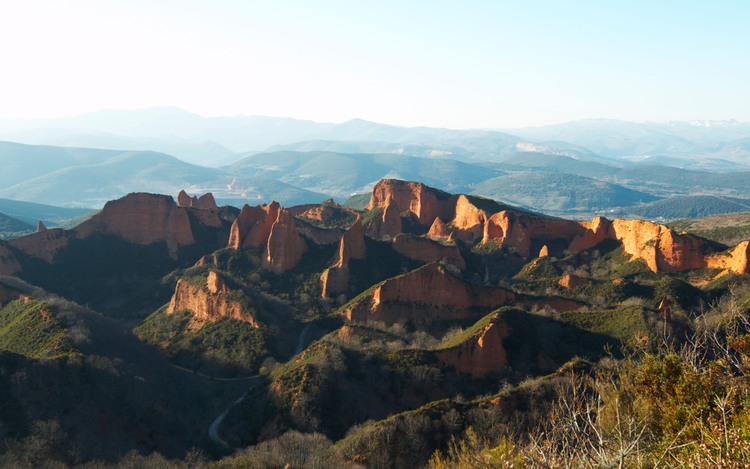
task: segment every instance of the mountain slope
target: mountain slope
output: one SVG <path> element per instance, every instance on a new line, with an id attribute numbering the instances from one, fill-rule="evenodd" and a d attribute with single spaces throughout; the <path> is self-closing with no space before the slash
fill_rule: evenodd
<path id="1" fill-rule="evenodd" d="M 33 231 L 35 227 L 29 224 L 0 212 L 0 239 L 16 236 L 20 234 L 26 234 Z"/>
<path id="2" fill-rule="evenodd" d="M 647 193 L 633 190 L 625 187 L 580 176 L 557 172 L 522 172 L 493 178 L 475 185 L 472 193 L 496 199 L 550 213 L 579 210 L 585 212 L 609 209 L 610 207 L 627 206 L 652 201 L 655 197 Z"/>
<path id="3" fill-rule="evenodd" d="M 496 170 L 491 170 L 453 160 L 419 158 L 396 154 L 350 154 L 326 152 L 293 152 L 285 151 L 251 155 L 225 168 L 230 173 L 240 175 L 251 174 L 271 178 L 276 178 L 296 186 L 341 197 L 348 197 L 352 194 L 369 190 L 379 179 L 388 178 L 417 179 L 447 190 L 462 191 L 471 184 L 502 173 Z"/>

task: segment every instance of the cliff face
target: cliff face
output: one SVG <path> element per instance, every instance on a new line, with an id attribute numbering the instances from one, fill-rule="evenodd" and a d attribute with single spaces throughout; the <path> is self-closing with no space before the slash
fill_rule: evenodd
<path id="1" fill-rule="evenodd" d="M 84 239 L 95 233 L 109 234 L 118 236 L 130 243 L 145 245 L 165 241 L 170 255 L 176 259 L 178 248 L 195 243 L 190 222 L 186 209 L 176 205 L 171 196 L 141 193 L 133 193 L 114 201 L 107 202 L 101 212 L 72 230 L 78 239 Z M 49 229 L 46 233 L 54 231 Z"/>
<path id="2" fill-rule="evenodd" d="M 331 199 L 329 199 L 319 204 L 310 204 L 291 207 L 288 209 L 296 218 L 296 216 L 324 222 L 332 220 L 336 218 L 357 215 L 356 211 L 343 207 Z"/>
<path id="3" fill-rule="evenodd" d="M 222 318 L 230 318 L 250 323 L 254 326 L 259 326 L 255 320 L 240 302 L 230 299 L 230 290 L 219 276 L 213 270 L 209 275 L 204 286 L 200 287 L 195 286 L 183 279 L 179 280 L 166 312 L 170 314 L 186 310 L 190 311 L 193 315 L 189 326 L 193 330 L 199 329 L 207 323 L 214 322 Z"/>
<path id="4" fill-rule="evenodd" d="M 401 321 L 416 321 L 448 319 L 460 319 L 476 316 L 472 308 L 496 308 L 514 300 L 516 296 L 512 291 L 501 288 L 473 286 L 446 272 L 445 268 L 437 264 L 430 264 L 410 273 L 381 282 L 364 298 L 349 305 L 341 314 L 351 321 L 360 322 L 374 321 L 389 324 Z"/>
<path id="5" fill-rule="evenodd" d="M 177 202 L 180 207 L 189 207 L 204 210 L 218 209 L 212 193 L 206 193 L 199 198 L 196 196 L 190 196 L 183 190 L 181 190 L 178 195 Z"/>
<path id="6" fill-rule="evenodd" d="M 200 225 L 217 230 L 217 238 L 226 237 L 226 232 L 221 233 L 221 227 L 236 217 L 236 211 L 228 207 L 217 209 L 214 202 L 211 208 L 196 209 L 177 206 L 171 196 L 142 193 L 131 193 L 120 199 L 108 202 L 101 211 L 88 220 L 69 230 L 58 229 L 41 229 L 29 235 L 9 240 L 8 244 L 30 256 L 53 264 L 60 250 L 66 248 L 73 239 L 84 240 L 95 234 L 114 235 L 129 243 L 143 245 L 164 242 L 171 257 L 176 259 L 180 248 L 195 243 L 192 224 Z M 16 262 L 10 263 L 10 256 L 4 255 L 0 247 L 0 271 L 21 271 L 21 266 Z"/>
<path id="7" fill-rule="evenodd" d="M 320 285 L 323 298 L 329 297 L 334 294 L 343 292 L 347 290 L 349 281 L 349 259 L 361 259 L 365 257 L 366 251 L 364 239 L 364 233 L 360 216 L 354 223 L 342 236 L 339 243 L 339 248 L 334 261 L 334 265 L 322 273 L 320 280 Z"/>
<path id="8" fill-rule="evenodd" d="M 452 234 L 452 230 L 447 227 L 442 219 L 438 217 L 434 221 L 429 230 L 427 236 L 432 239 L 446 239 L 450 238 Z"/>
<path id="9" fill-rule="evenodd" d="M 585 234 L 586 228 L 577 222 L 543 217 L 531 214 L 506 211 L 502 211 L 490 216 L 485 225 L 482 244 L 495 239 L 504 247 L 510 247 L 516 249 L 523 257 L 530 257 L 532 253 L 536 254 L 541 247 L 546 245 L 551 250 L 554 245 L 564 249 L 576 236 Z"/>
<path id="10" fill-rule="evenodd" d="M 71 239 L 76 237 L 75 233 L 61 229 L 57 228 L 36 232 L 25 236 L 8 240 L 8 244 L 14 247 L 29 256 L 43 260 L 49 263 L 53 262 L 58 251 L 68 245 Z M 21 271 L 21 267 L 16 259 L 17 271 Z M 0 248 L 0 264 L 2 264 L 2 251 Z"/>
<path id="11" fill-rule="evenodd" d="M 571 289 L 588 284 L 589 283 L 588 279 L 574 275 L 569 274 L 564 276 L 559 280 L 558 284 L 566 289 Z"/>
<path id="12" fill-rule="evenodd" d="M 460 240 L 470 244 L 483 237 L 485 229 L 485 224 L 489 218 L 486 212 L 477 208 L 470 202 L 466 196 L 460 195 L 456 201 L 455 210 L 455 216 L 450 226 L 455 229 L 454 236 Z"/>
<path id="13" fill-rule="evenodd" d="M 419 183 L 390 179 L 383 179 L 377 183 L 373 189 L 371 200 L 365 209 L 369 210 L 379 207 L 384 208 L 393 203 L 399 212 L 411 211 L 418 219 L 422 225 L 431 225 L 437 216 L 447 221 L 454 217 L 455 201 L 457 197 Z"/>
<path id="14" fill-rule="evenodd" d="M 11 275 L 20 271 L 21 269 L 21 265 L 11 251 L 0 240 L 0 275 Z"/>
<path id="15" fill-rule="evenodd" d="M 252 207 L 245 204 L 231 228 L 228 246 L 238 250 L 244 247 L 258 247 L 265 246 L 268 240 L 273 225 L 276 221 L 280 210 L 280 205 L 276 202 Z"/>
<path id="16" fill-rule="evenodd" d="M 393 246 L 396 251 L 407 257 L 428 263 L 435 262 L 444 261 L 457 267 L 462 270 L 466 268 L 466 263 L 460 252 L 459 248 L 455 245 L 444 245 L 426 238 L 416 236 L 409 234 L 402 234 L 393 238 Z"/>
<path id="17" fill-rule="evenodd" d="M 506 352 L 503 346 L 503 341 L 510 333 L 509 326 L 503 322 L 498 322 L 496 317 L 480 333 L 456 347 L 435 352 L 437 357 L 444 365 L 452 366 L 459 371 L 469 373 L 480 378 L 491 372 L 497 371 L 507 366 L 507 359 Z"/>
<path id="18" fill-rule="evenodd" d="M 304 254 L 307 250 L 307 244 L 297 232 L 293 216 L 287 210 L 280 210 L 276 220 L 271 227 L 263 257 L 263 265 L 274 273 L 280 274 L 296 266 Z"/>
<path id="19" fill-rule="evenodd" d="M 402 225 L 399 208 L 395 202 L 389 200 L 384 207 L 374 207 L 382 209 L 381 213 L 370 220 L 365 227 L 366 233 L 373 238 L 380 239 L 396 236 L 402 232 Z"/>

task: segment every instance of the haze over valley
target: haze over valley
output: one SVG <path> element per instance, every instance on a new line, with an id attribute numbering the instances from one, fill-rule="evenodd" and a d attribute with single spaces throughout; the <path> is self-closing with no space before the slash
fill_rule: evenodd
<path id="1" fill-rule="evenodd" d="M 750 3 L 731 0 L 708 2 L 592 2 L 469 0 L 465 2 L 160 0 L 31 0 L 5 3 L 0 13 L 3 71 L 0 75 L 0 467 L 67 469 L 339 469 L 746 468 L 750 459 L 750 63 Z"/>

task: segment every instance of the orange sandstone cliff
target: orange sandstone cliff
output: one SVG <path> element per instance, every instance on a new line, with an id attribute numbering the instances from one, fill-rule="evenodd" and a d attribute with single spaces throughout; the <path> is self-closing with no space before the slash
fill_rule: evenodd
<path id="1" fill-rule="evenodd" d="M 180 207 L 187 207 L 196 208 L 202 210 L 218 209 L 213 195 L 210 193 L 206 193 L 199 198 L 196 196 L 190 196 L 183 190 L 181 190 L 178 195 L 177 202 Z"/>
<path id="2" fill-rule="evenodd" d="M 130 243 L 144 245 L 165 241 L 170 256 L 176 258 L 180 247 L 191 245 L 195 242 L 187 209 L 177 206 L 171 196 L 142 193 L 131 193 L 120 199 L 108 202 L 101 211 L 88 220 L 70 230 L 57 229 L 48 229 L 10 240 L 9 244 L 30 256 L 52 263 L 60 249 L 66 247 L 72 239 L 85 239 L 95 234 L 115 235 Z"/>
<path id="3" fill-rule="evenodd" d="M 429 264 L 408 273 L 377 284 L 368 294 L 349 303 L 340 312 L 347 320 L 357 322 L 380 322 L 391 324 L 402 321 L 414 321 L 448 319 L 461 319 L 477 316 L 473 308 L 493 309 L 513 301 L 517 297 L 512 291 L 497 287 L 484 287 L 472 285 L 448 273 L 444 267 L 438 264 Z"/>
<path id="4" fill-rule="evenodd" d="M 339 243 L 339 248 L 334 261 L 334 265 L 323 272 L 320 279 L 320 285 L 323 297 L 329 297 L 334 294 L 343 292 L 347 290 L 349 281 L 349 259 L 361 259 L 365 257 L 366 251 L 364 237 L 364 233 L 360 217 L 357 217 L 355 222 L 342 236 Z"/>
<path id="5" fill-rule="evenodd" d="M 455 266 L 462 270 L 466 268 L 466 264 L 464 259 L 461 254 L 460 249 L 455 245 L 447 245 L 436 242 L 428 238 L 416 236 L 409 234 L 401 234 L 393 238 L 392 242 L 394 249 L 406 257 L 428 263 L 441 261 Z"/>
<path id="6" fill-rule="evenodd" d="M 443 192 L 420 183 L 389 179 L 382 179 L 374 186 L 371 199 L 366 209 L 371 210 L 378 207 L 384 208 L 391 204 L 395 205 L 399 213 L 405 211 L 411 211 L 423 225 L 431 225 L 437 216 L 447 221 L 454 217 L 454 212 L 456 196 Z"/>
<path id="7" fill-rule="evenodd" d="M 368 222 L 364 228 L 367 234 L 372 237 L 378 239 L 389 238 L 397 235 L 402 232 L 402 225 L 400 213 L 400 209 L 395 202 L 389 200 L 384 207 L 374 207 L 381 210 L 379 214 L 377 214 Z"/>
<path id="8" fill-rule="evenodd" d="M 498 320 L 497 312 L 491 321 L 482 331 L 455 347 L 437 351 L 436 356 L 443 364 L 454 367 L 458 371 L 470 373 L 475 376 L 480 377 L 503 368 L 507 365 L 507 358 L 503 343 L 504 339 L 509 335 L 510 329 L 507 323 Z"/>
<path id="9" fill-rule="evenodd" d="M 207 277 L 205 285 L 196 286 L 183 279 L 179 280 L 166 312 L 170 314 L 186 310 L 194 314 L 189 327 L 194 330 L 199 329 L 207 323 L 214 322 L 222 318 L 229 318 L 247 322 L 257 327 L 257 323 L 241 302 L 231 298 L 231 291 L 220 277 L 212 270 Z"/>
<path id="10" fill-rule="evenodd" d="M 294 218 L 287 210 L 280 210 L 276 219 L 271 228 L 263 257 L 263 265 L 273 272 L 279 274 L 295 267 L 307 250 L 307 244 L 297 231 Z"/>

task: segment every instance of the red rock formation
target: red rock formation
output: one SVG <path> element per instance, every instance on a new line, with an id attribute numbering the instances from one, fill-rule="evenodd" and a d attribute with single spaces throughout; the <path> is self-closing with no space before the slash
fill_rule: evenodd
<path id="1" fill-rule="evenodd" d="M 13 253 L 0 241 L 0 275 L 11 275 L 20 271 L 21 271 L 21 266 Z"/>
<path id="2" fill-rule="evenodd" d="M 212 193 L 206 193 L 199 198 L 195 196 L 190 196 L 183 190 L 181 190 L 178 195 L 177 202 L 180 207 L 189 207 L 204 210 L 218 209 Z"/>
<path id="3" fill-rule="evenodd" d="M 566 289 L 571 289 L 588 284 L 589 280 L 585 278 L 574 275 L 569 274 L 562 277 L 558 282 L 560 286 Z"/>
<path id="4" fill-rule="evenodd" d="M 199 329 L 207 323 L 214 322 L 222 318 L 230 318 L 250 323 L 254 326 L 258 326 L 257 322 L 241 303 L 230 298 L 230 290 L 223 281 L 215 272 L 211 270 L 204 286 L 200 287 L 194 285 L 183 279 L 178 280 L 176 288 L 166 312 L 170 314 L 186 310 L 193 314 L 189 327 L 193 330 Z"/>
<path id="5" fill-rule="evenodd" d="M 485 225 L 489 217 L 487 213 L 473 205 L 465 195 L 459 195 L 455 207 L 455 217 L 450 224 L 455 230 L 453 233 L 456 238 L 470 244 L 482 238 L 486 230 Z"/>
<path id="6" fill-rule="evenodd" d="M 298 233 L 296 229 L 294 218 L 288 211 L 282 209 L 278 211 L 277 219 L 273 224 L 270 231 L 263 257 L 263 266 L 275 273 L 280 274 L 296 266 L 302 256 L 307 250 L 307 244 Z"/>
<path id="7" fill-rule="evenodd" d="M 544 245 L 540 250 L 539 255 L 538 253 L 538 258 L 548 257 L 549 255 L 549 251 L 547 245 Z"/>
<path id="8" fill-rule="evenodd" d="M 429 230 L 427 236 L 432 239 L 448 239 L 452 234 L 452 230 L 449 230 L 441 218 L 437 217 L 434 221 Z"/>
<path id="9" fill-rule="evenodd" d="M 446 245 L 433 241 L 429 238 L 419 237 L 409 234 L 401 234 L 393 238 L 393 246 L 396 251 L 409 258 L 429 263 L 442 261 L 455 266 L 462 270 L 466 268 L 466 263 L 460 252 L 459 248 L 455 245 Z"/>
<path id="10" fill-rule="evenodd" d="M 180 207 L 191 207 L 193 199 L 183 190 L 182 190 L 178 193 L 177 202 Z"/>
<path id="11" fill-rule="evenodd" d="M 319 204 L 309 204 L 292 207 L 288 209 L 294 217 L 300 217 L 325 222 L 338 217 L 358 215 L 356 211 L 343 207 L 331 199 L 329 199 Z"/>
<path id="12" fill-rule="evenodd" d="M 273 225 L 278 218 L 280 207 L 278 203 L 274 201 L 271 204 L 252 207 L 247 205 L 244 205 L 239 215 L 235 220 L 231 228 L 228 246 L 238 250 L 245 247 L 260 247 L 266 245 Z"/>
<path id="13" fill-rule="evenodd" d="M 517 297 L 512 291 L 497 287 L 482 287 L 469 284 L 448 273 L 443 266 L 435 264 L 428 265 L 404 275 L 381 282 L 364 298 L 349 305 L 341 313 L 347 320 L 358 322 L 382 322 L 389 324 L 401 321 L 415 321 L 449 319 L 462 319 L 476 316 L 475 308 L 493 309 L 512 301 Z"/>
<path id="14" fill-rule="evenodd" d="M 487 220 L 482 241 L 483 244 L 495 239 L 503 247 L 515 248 L 523 257 L 530 257 L 533 243 L 550 246 L 552 242 L 559 241 L 567 246 L 575 237 L 584 233 L 587 229 L 578 222 L 544 217 L 528 213 L 509 211 L 502 211 L 493 215 Z"/>
<path id="15" fill-rule="evenodd" d="M 480 333 L 455 347 L 435 352 L 438 359 L 448 366 L 452 366 L 459 371 L 470 373 L 475 376 L 480 377 L 503 368 L 507 365 L 506 351 L 503 346 L 503 342 L 510 332 L 509 326 L 504 322 L 498 320 L 496 315 L 491 322 Z"/>
<path id="16" fill-rule="evenodd" d="M 369 236 L 378 239 L 389 238 L 397 235 L 402 232 L 402 225 L 400 211 L 397 205 L 390 201 L 382 210 L 381 215 L 373 217 L 367 224 L 365 230 Z"/>
<path id="17" fill-rule="evenodd" d="M 36 232 L 46 231 L 47 229 L 43 222 L 40 220 L 38 223 Z"/>
<path id="18" fill-rule="evenodd" d="M 750 252 L 750 241 L 743 241 L 728 252 L 718 253 L 706 257 L 707 267 L 724 269 L 735 273 L 742 274 L 750 273 L 750 265 L 748 261 L 748 257 Z"/>
<path id="19" fill-rule="evenodd" d="M 439 217 L 445 220 L 449 220 L 453 218 L 456 197 L 444 192 L 427 186 L 423 184 L 392 179 L 382 179 L 374 186 L 371 199 L 366 209 L 371 210 L 378 207 L 384 208 L 394 203 L 399 213 L 403 211 L 410 211 L 415 214 L 421 224 L 426 225 L 432 224 L 435 218 Z"/>
<path id="20" fill-rule="evenodd" d="M 603 217 L 596 217 L 590 222 L 582 222 L 581 224 L 586 230 L 585 232 L 575 237 L 570 244 L 568 250 L 572 252 L 578 252 L 582 250 L 590 249 L 606 239 L 610 237 L 611 222 Z"/>
<path id="21" fill-rule="evenodd" d="M 72 230 L 77 239 L 84 239 L 95 233 L 115 235 L 130 243 L 145 245 L 157 242 L 166 242 L 170 256 L 176 258 L 177 252 L 180 247 L 190 245 L 194 243 L 192 230 L 186 209 L 176 205 L 170 196 L 143 193 L 133 193 L 114 201 L 107 202 L 101 212 Z M 49 233 L 56 230 L 49 230 L 44 233 Z"/>
<path id="22" fill-rule="evenodd" d="M 45 261 L 49 263 L 53 262 L 58 251 L 69 244 L 71 239 L 76 237 L 75 233 L 61 229 L 55 228 L 8 240 L 8 244 L 23 252 L 25 254 Z M 19 264 L 18 271 L 21 270 Z"/>
<path id="23" fill-rule="evenodd" d="M 324 298 L 346 291 L 348 287 L 349 277 L 349 259 L 361 259 L 365 257 L 366 251 L 364 237 L 364 233 L 360 217 L 358 216 L 355 222 L 342 236 L 339 243 L 339 248 L 333 266 L 324 271 L 320 279 L 320 284 L 322 295 Z"/>

